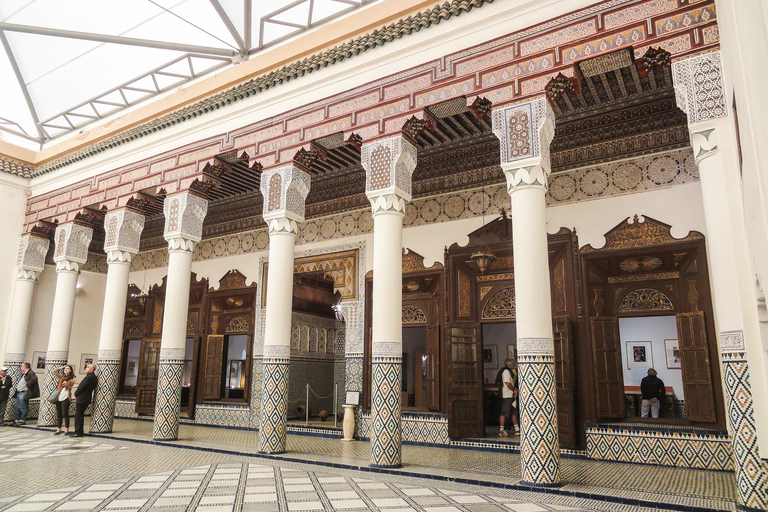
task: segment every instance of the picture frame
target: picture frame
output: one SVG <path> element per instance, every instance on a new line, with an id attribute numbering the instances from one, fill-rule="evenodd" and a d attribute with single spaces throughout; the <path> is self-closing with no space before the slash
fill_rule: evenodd
<path id="1" fill-rule="evenodd" d="M 46 361 L 47 353 L 46 351 L 35 351 L 33 354 L 33 359 L 31 363 L 32 367 L 35 371 L 40 370 L 45 370 Z"/>
<path id="2" fill-rule="evenodd" d="M 88 364 L 92 364 L 96 363 L 97 359 L 97 354 L 86 354 L 81 354 L 79 370 L 80 373 L 83 374 L 85 373 L 85 368 Z"/>
<path id="3" fill-rule="evenodd" d="M 647 369 L 653 367 L 653 362 L 652 345 L 651 341 L 626 341 L 627 357 L 627 369 Z"/>
<path id="4" fill-rule="evenodd" d="M 681 360 L 680 356 L 679 343 L 678 339 L 665 339 L 664 342 L 665 347 L 666 365 L 667 369 L 681 369 Z"/>
<path id="5" fill-rule="evenodd" d="M 516 346 L 512 344 L 511 344 L 507 346 L 507 358 L 511 358 L 512 359 L 517 360 L 517 353 Z"/>
<path id="6" fill-rule="evenodd" d="M 498 368 L 498 360 L 497 345 L 491 345 L 482 349 L 484 367 L 490 369 L 494 368 Z"/>

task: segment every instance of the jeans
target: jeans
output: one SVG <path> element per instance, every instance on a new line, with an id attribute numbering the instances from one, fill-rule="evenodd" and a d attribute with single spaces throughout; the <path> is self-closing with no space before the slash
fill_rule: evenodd
<path id="1" fill-rule="evenodd" d="M 658 418 L 659 416 L 661 402 L 658 400 L 654 402 L 650 400 L 643 399 L 641 405 L 641 417 L 648 417 L 650 411 L 653 418 Z"/>
<path id="2" fill-rule="evenodd" d="M 20 422 L 26 422 L 27 417 L 28 413 L 28 402 L 26 399 L 27 391 L 17 393 L 14 405 L 14 417 L 15 421 Z"/>
<path id="3" fill-rule="evenodd" d="M 70 399 L 66 399 L 61 401 L 57 401 L 56 405 L 57 415 L 57 428 L 60 430 L 62 426 L 62 422 L 63 420 L 66 429 L 69 430 L 70 424 L 69 412 L 70 406 Z"/>

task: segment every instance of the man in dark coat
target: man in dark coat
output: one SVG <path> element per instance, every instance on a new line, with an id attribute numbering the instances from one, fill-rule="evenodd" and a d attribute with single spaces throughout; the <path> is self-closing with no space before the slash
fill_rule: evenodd
<path id="1" fill-rule="evenodd" d="M 16 395 L 15 394 L 14 413 L 15 419 L 14 426 L 25 425 L 28 413 L 29 401 L 40 396 L 40 392 L 38 383 L 38 379 L 29 362 L 24 362 L 21 368 L 22 372 L 22 376 L 15 385 Z"/>
<path id="2" fill-rule="evenodd" d="M 666 393 L 665 386 L 662 380 L 657 377 L 656 369 L 650 368 L 647 376 L 642 379 L 641 384 L 642 401 L 641 408 L 641 417 L 648 417 L 650 411 L 653 418 L 659 418 L 660 406 L 662 401 Z"/>
<path id="3" fill-rule="evenodd" d="M 85 370 L 86 374 L 75 390 L 74 394 L 76 399 L 75 431 L 69 435 L 75 437 L 84 437 L 84 415 L 87 408 L 91 403 L 93 395 L 96 389 L 98 380 L 94 373 L 95 365 L 88 364 Z"/>
<path id="4" fill-rule="evenodd" d="M 0 368 L 0 425 L 2 427 L 7 403 L 12 387 L 12 378 L 8 374 L 8 367 Z"/>

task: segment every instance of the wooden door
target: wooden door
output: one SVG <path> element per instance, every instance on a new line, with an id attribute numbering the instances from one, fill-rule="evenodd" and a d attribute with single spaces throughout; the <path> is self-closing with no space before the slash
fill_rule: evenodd
<path id="1" fill-rule="evenodd" d="M 160 340 L 153 340 L 143 339 L 140 350 L 135 409 L 137 414 L 154 414 L 156 403 L 160 353 Z"/>
<path id="2" fill-rule="evenodd" d="M 559 442 L 563 446 L 576 449 L 576 435 L 574 406 L 575 402 L 574 369 L 575 368 L 570 323 L 567 315 L 553 318 L 553 331 L 555 355 L 554 367 L 555 375 Z"/>
<path id="3" fill-rule="evenodd" d="M 224 339 L 224 335 L 210 335 L 207 337 L 206 350 L 206 354 L 203 383 L 203 400 L 221 400 L 222 391 L 223 359 Z"/>
<path id="4" fill-rule="evenodd" d="M 691 313 L 682 313 L 676 315 L 682 374 L 684 398 L 686 409 L 686 420 L 701 422 L 716 422 L 715 407 L 705 321 L 703 312 L 699 311 Z"/>
<path id="5" fill-rule="evenodd" d="M 416 351 L 414 355 L 414 359 L 413 363 L 414 367 L 414 405 L 416 409 L 424 411 L 426 405 L 426 397 L 427 393 L 426 378 L 426 355 L 424 351 Z"/>
<path id="6" fill-rule="evenodd" d="M 597 414 L 599 418 L 624 418 L 624 394 L 623 371 L 621 356 L 618 320 L 616 317 L 590 317 L 591 327 L 597 403 Z"/>
<path id="7" fill-rule="evenodd" d="M 457 323 L 448 326 L 446 345 L 448 366 L 447 371 L 446 394 L 448 402 L 448 423 L 449 435 L 452 439 L 484 436 L 483 413 L 483 388 L 481 328 L 479 323 Z"/>
<path id="8" fill-rule="evenodd" d="M 440 347 L 440 330 L 438 325 L 429 325 L 426 330 L 427 336 L 425 357 L 426 355 L 426 408 L 435 411 L 440 411 L 440 368 L 439 359 L 440 355 L 439 351 Z M 421 365 L 421 360 L 416 363 Z"/>

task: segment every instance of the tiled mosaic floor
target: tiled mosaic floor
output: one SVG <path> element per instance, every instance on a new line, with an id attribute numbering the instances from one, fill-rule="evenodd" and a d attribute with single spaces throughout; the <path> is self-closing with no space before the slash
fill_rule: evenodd
<path id="1" fill-rule="evenodd" d="M 0 479 L 0 510 L 194 510 L 318 510 L 427 510 L 431 512 L 520 510 L 562 510 L 564 506 L 584 510 L 654 510 L 649 508 L 512 489 L 490 488 L 486 483 L 516 483 L 519 479 L 519 459 L 512 454 L 414 446 L 403 447 L 404 469 L 399 473 L 367 473 L 368 444 L 361 442 L 345 443 L 337 439 L 289 435 L 286 458 L 261 458 L 177 447 L 184 446 L 249 454 L 256 451 L 256 432 L 182 425 L 182 440 L 166 447 L 126 441 L 119 438 L 145 441 L 151 437 L 152 422 L 117 420 L 113 436 L 88 436 L 83 441 L 115 447 L 104 454 L 79 453 L 65 460 L 43 457 L 13 462 L 5 468 L 11 478 Z M 653 503 L 692 506 L 718 510 L 733 510 L 735 491 L 732 474 L 565 459 L 563 463 L 565 490 L 619 496 Z M 47 443 L 51 433 L 30 428 L 11 431 L 29 433 L 28 443 Z M 50 478 L 62 465 L 73 469 L 64 481 Z M 321 463 L 343 463 L 345 467 L 337 468 L 294 462 L 308 459 Z M 408 474 L 443 477 L 441 481 L 416 478 Z M 447 480 L 458 477 L 474 480 L 478 485 Z M 13 467 L 23 464 L 24 478 Z M 358 465 L 363 471 L 347 469 Z"/>
<path id="2" fill-rule="evenodd" d="M 127 446 L 120 447 L 113 444 L 102 443 L 98 438 L 91 437 L 87 438 L 73 438 L 62 435 L 57 436 L 51 435 L 41 436 L 27 429 L 13 428 L 8 427 L 0 430 L 0 451 L 2 463 L 44 457 L 59 457 L 83 453 L 91 455 L 99 454 L 117 449 L 128 449 Z"/>

